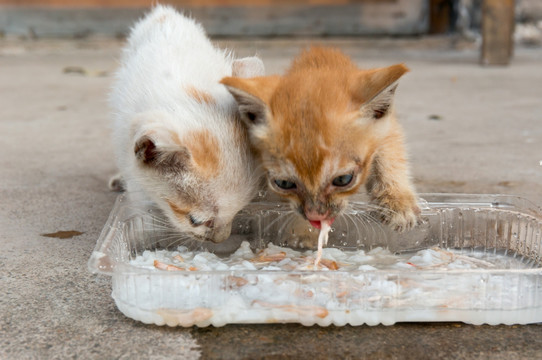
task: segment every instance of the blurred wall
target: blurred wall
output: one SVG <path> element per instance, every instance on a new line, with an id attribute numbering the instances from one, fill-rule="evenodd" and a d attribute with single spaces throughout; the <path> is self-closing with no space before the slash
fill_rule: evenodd
<path id="1" fill-rule="evenodd" d="M 223 0 L 172 0 L 159 2 L 163 4 L 171 4 L 177 8 L 189 13 L 202 23 L 211 36 L 284 36 L 375 35 L 413 35 L 427 33 L 429 27 L 428 10 L 430 0 Z M 155 1 L 132 0 L 0 0 L 0 31 L 4 33 L 34 38 L 45 37 L 83 37 L 95 34 L 118 36 L 124 36 L 133 22 Z"/>

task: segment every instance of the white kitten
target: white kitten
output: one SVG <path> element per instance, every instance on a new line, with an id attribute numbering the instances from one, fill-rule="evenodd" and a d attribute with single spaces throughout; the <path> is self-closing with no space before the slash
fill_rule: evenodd
<path id="1" fill-rule="evenodd" d="M 135 25 L 128 40 L 110 99 L 114 112 L 114 141 L 118 164 L 128 194 L 138 205 L 152 200 L 164 213 L 178 231 L 192 233 L 196 238 L 220 242 L 229 237 L 233 216 L 249 202 L 254 195 L 259 177 L 247 139 L 246 131 L 239 118 L 236 102 L 223 85 L 219 84 L 221 78 L 232 75 L 247 77 L 263 75 L 263 62 L 254 57 L 234 61 L 230 54 L 214 47 L 199 24 L 166 6 L 157 6 L 143 19 Z"/>

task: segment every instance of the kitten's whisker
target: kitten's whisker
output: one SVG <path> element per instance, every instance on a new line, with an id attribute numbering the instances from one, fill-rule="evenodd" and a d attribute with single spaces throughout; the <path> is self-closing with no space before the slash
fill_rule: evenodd
<path id="1" fill-rule="evenodd" d="M 152 228 L 156 230 L 167 231 L 174 232 L 178 232 L 176 228 L 175 228 L 169 224 L 163 224 L 151 221 L 145 222 L 147 221 L 143 221 L 144 225 L 150 228 Z"/>
<path id="2" fill-rule="evenodd" d="M 336 220 L 337 226 L 336 230 L 342 229 L 341 233 L 345 233 L 346 235 L 346 241 L 350 240 L 350 236 L 348 220 L 348 214 L 344 213 Z M 342 237 L 342 235 L 338 235 L 338 237 Z"/>
<path id="3" fill-rule="evenodd" d="M 283 231 L 286 227 L 287 226 L 291 224 L 291 223 L 295 218 L 295 213 L 293 216 L 287 217 L 283 224 L 279 227 L 278 232 L 278 234 L 282 234 Z M 287 214 L 284 215 L 292 214 L 291 212 Z"/>
<path id="4" fill-rule="evenodd" d="M 146 224 L 152 225 L 153 226 L 165 228 L 173 230 L 176 229 L 169 221 L 164 219 L 154 217 L 152 218 L 144 218 L 143 221 Z"/>
<path id="5" fill-rule="evenodd" d="M 347 214 L 348 218 L 349 218 L 351 223 L 353 224 L 355 229 L 355 233 L 358 238 L 361 238 L 361 234 L 362 234 L 360 230 L 358 224 L 358 220 L 357 222 L 355 216 L 351 214 Z"/>
<path id="6" fill-rule="evenodd" d="M 385 229 L 380 219 L 375 218 L 370 212 L 364 212 L 363 214 L 362 212 L 363 219 L 364 218 L 371 223 L 375 224 L 375 226 L 373 226 L 372 227 L 375 232 L 375 236 L 379 235 L 377 234 L 376 233 L 375 227 L 382 233 L 386 232 L 385 231 Z"/>
<path id="7" fill-rule="evenodd" d="M 383 214 L 388 215 L 393 215 L 397 213 L 398 212 L 394 210 L 384 206 L 376 204 L 367 204 L 367 207 L 372 210 L 375 210 Z"/>
<path id="8" fill-rule="evenodd" d="M 368 213 L 361 213 L 361 218 L 365 220 L 364 223 L 366 227 L 366 228 L 371 230 L 371 234 L 375 240 L 378 240 L 379 236 L 379 231 L 377 231 L 381 226 L 381 222 L 377 220 L 376 220 Z"/>
<path id="9" fill-rule="evenodd" d="M 345 224 L 346 229 L 345 230 L 348 238 L 349 236 L 350 238 L 350 226 L 349 222 L 353 220 L 350 219 L 350 216 L 352 215 L 344 213 L 345 216 L 343 220 Z M 356 235 L 357 237 L 357 234 Z"/>
<path id="10" fill-rule="evenodd" d="M 278 221 L 291 214 L 292 212 L 293 211 L 289 211 L 280 214 L 268 224 L 266 226 L 263 231 L 264 233 L 268 231 L 271 227 L 272 226 Z"/>
<path id="11" fill-rule="evenodd" d="M 344 222 L 344 231 L 346 234 L 348 240 L 351 240 L 353 236 L 357 236 L 357 234 L 353 233 L 351 233 L 350 224 L 352 221 L 351 216 L 352 215 L 345 212 L 343 215 L 344 215 L 342 218 L 342 222 Z"/>
<path id="12" fill-rule="evenodd" d="M 159 241 L 162 241 L 167 242 L 172 240 L 176 241 L 168 245 L 173 245 L 173 244 L 181 242 L 186 240 L 190 238 L 191 237 L 186 237 L 181 234 L 172 234 L 165 236 L 161 237 Z"/>

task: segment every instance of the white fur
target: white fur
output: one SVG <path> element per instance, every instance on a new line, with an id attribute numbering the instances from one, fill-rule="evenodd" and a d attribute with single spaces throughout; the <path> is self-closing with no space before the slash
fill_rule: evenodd
<path id="1" fill-rule="evenodd" d="M 252 198 L 258 180 L 253 159 L 248 146 L 235 137 L 234 127 L 238 125 L 237 106 L 233 98 L 219 81 L 224 77 L 232 75 L 232 65 L 245 72 L 234 75 L 247 77 L 263 75 L 263 65 L 258 58 L 248 58 L 234 61 L 230 53 L 215 48 L 206 36 L 202 27 L 193 20 L 184 16 L 167 6 L 157 6 L 144 18 L 135 25 L 124 50 L 120 68 L 117 73 L 110 100 L 114 113 L 113 134 L 117 161 L 129 195 L 137 202 L 151 201 L 159 206 L 178 229 L 202 236 L 210 230 L 191 226 L 188 221 L 179 220 L 165 200 L 175 198 L 174 186 L 181 190 L 190 188 L 197 200 L 213 201 L 214 210 L 207 206 L 194 206 L 194 215 L 201 219 L 213 219 L 221 235 L 210 240 L 222 241 L 234 215 Z M 166 174 L 150 171 L 135 157 L 134 148 L 137 139 L 146 134 L 151 134 L 157 148 L 167 151 L 177 151 L 179 146 L 172 137 L 172 133 L 178 134 L 178 138 L 182 139 L 184 134 L 206 128 L 219 140 L 220 156 L 222 167 L 218 176 L 202 181 L 189 172 Z M 211 105 L 199 102 L 185 90 L 192 87 L 211 95 L 214 101 Z"/>

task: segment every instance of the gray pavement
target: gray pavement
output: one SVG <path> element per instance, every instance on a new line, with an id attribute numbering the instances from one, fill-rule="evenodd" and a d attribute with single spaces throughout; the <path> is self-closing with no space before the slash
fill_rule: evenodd
<path id="1" fill-rule="evenodd" d="M 220 328 L 173 328 L 149 326 L 130 320 L 117 311 L 112 299 L 110 278 L 88 274 L 86 263 L 117 195 L 108 191 L 107 182 L 115 170 L 108 128 L 109 118 L 105 100 L 119 53 L 120 42 L 102 39 L 67 41 L 20 41 L 4 38 L 0 43 L 0 245 L 4 249 L 0 254 L 0 359 L 54 358 L 113 359 L 141 358 L 218 359 L 348 358 L 387 359 L 529 359 L 542 358 L 542 329 L 540 325 L 518 326 L 472 326 L 459 323 L 399 324 L 389 327 L 305 327 L 297 325 L 230 325 Z M 477 65 L 478 53 L 472 45 L 457 43 L 451 38 L 370 40 L 353 38 L 322 41 L 342 48 L 362 66 L 383 66 L 404 61 L 412 70 L 401 82 L 397 95 L 397 108 L 406 131 L 415 182 L 420 192 L 500 193 L 520 195 L 542 205 L 542 49 L 517 49 L 513 64 L 506 68 L 483 68 Z M 300 48 L 310 41 L 302 39 L 284 40 L 221 40 L 222 45 L 233 47 L 239 55 L 260 54 L 270 73 L 281 72 Z M 71 238 L 46 237 L 41 235 L 64 230 L 83 233 Z"/>

